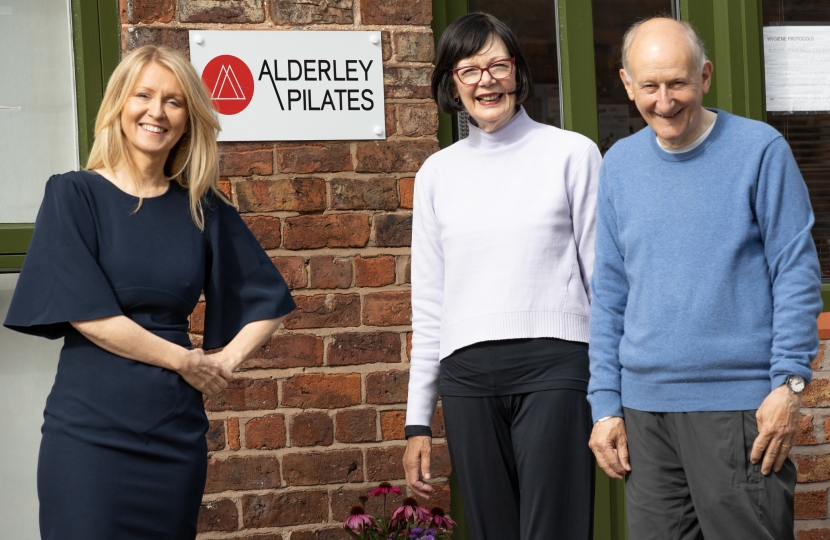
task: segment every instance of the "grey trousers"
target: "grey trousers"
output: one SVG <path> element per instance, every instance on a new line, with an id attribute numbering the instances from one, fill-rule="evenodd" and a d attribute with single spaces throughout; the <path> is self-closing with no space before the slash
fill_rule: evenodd
<path id="1" fill-rule="evenodd" d="M 624 412 L 632 470 L 627 476 L 625 486 L 629 538 L 639 540 L 793 540 L 793 495 L 796 482 L 796 468 L 788 458 L 779 472 L 763 476 L 760 471 L 760 464 L 753 465 L 748 458 L 758 432 L 754 411 L 674 413 L 650 413 L 625 408 Z"/>
<path id="2" fill-rule="evenodd" d="M 595 459 L 587 445 L 591 428 L 590 408 L 583 391 L 561 389 L 498 397 L 467 397 L 441 396 L 452 464 L 460 486 L 466 518 L 473 540 L 591 540 L 592 536 Z"/>

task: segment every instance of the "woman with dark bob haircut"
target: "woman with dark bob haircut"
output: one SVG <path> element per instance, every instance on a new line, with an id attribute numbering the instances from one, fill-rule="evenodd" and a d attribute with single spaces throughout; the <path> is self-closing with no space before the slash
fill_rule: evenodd
<path id="1" fill-rule="evenodd" d="M 531 75 L 514 33 L 501 21 L 485 13 L 470 13 L 452 23 L 441 38 L 432 84 L 434 98 L 440 109 L 450 114 L 465 110 L 470 115 L 470 136 L 431 156 L 416 175 L 412 246 L 412 290 L 413 330 L 404 465 L 408 485 L 418 496 L 429 497 L 431 422 L 440 393 L 452 464 L 461 488 L 467 520 L 475 540 L 591 539 L 594 461 L 587 445 L 592 425 L 587 401 L 590 282 L 594 258 L 596 190 L 601 156 L 595 144 L 583 136 L 532 121 L 521 105 L 531 93 Z"/>

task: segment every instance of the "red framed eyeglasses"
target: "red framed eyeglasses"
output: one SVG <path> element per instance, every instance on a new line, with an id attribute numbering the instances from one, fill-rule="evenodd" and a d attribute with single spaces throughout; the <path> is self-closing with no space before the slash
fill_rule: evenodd
<path id="1" fill-rule="evenodd" d="M 467 85 L 474 85 L 479 83 L 485 71 L 494 79 L 501 80 L 508 78 L 512 74 L 515 61 L 515 57 L 509 58 L 496 60 L 484 68 L 476 66 L 466 66 L 450 69 L 450 71 L 456 75 L 461 83 Z"/>

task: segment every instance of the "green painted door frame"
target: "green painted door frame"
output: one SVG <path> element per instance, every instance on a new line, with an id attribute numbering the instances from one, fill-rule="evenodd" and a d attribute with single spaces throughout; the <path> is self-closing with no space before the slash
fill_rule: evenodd
<path id="1" fill-rule="evenodd" d="M 95 119 L 108 78 L 120 60 L 120 26 L 118 0 L 71 0 L 73 44 L 74 52 L 79 153 L 79 161 L 82 166 L 86 163 L 93 140 Z M 19 272 L 34 229 L 34 223 L 0 224 L 0 273 Z"/>

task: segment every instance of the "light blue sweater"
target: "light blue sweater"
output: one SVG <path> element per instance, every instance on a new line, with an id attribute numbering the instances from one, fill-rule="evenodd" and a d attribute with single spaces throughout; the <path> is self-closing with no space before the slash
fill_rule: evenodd
<path id="1" fill-rule="evenodd" d="M 594 420 L 611 415 L 622 416 L 622 406 L 642 411 L 667 412 L 750 410 L 758 407 L 771 390 L 781 385 L 790 373 L 811 380 L 810 362 L 818 351 L 817 317 L 821 310 L 819 263 L 810 231 L 814 221 L 807 189 L 786 141 L 771 126 L 716 110 L 718 117 L 713 131 L 701 145 L 688 153 L 671 154 L 660 149 L 649 127 L 617 143 L 606 155 L 600 173 L 590 345 L 591 376 L 589 395 Z"/>

